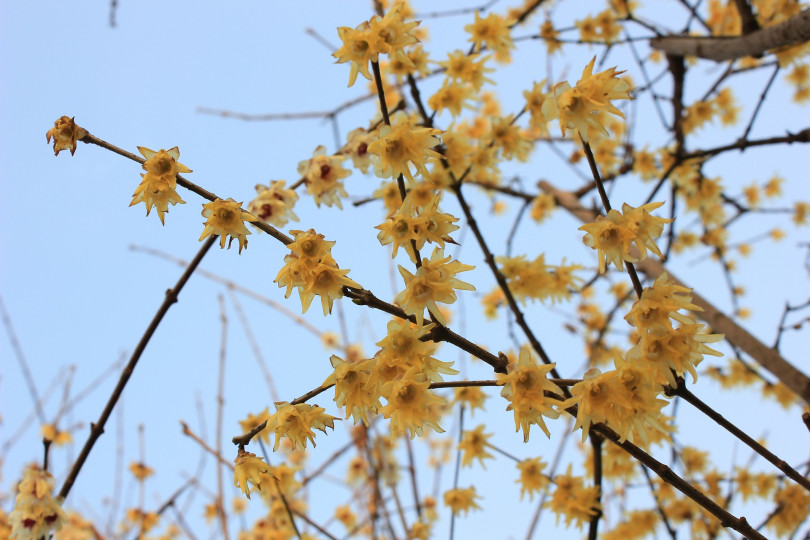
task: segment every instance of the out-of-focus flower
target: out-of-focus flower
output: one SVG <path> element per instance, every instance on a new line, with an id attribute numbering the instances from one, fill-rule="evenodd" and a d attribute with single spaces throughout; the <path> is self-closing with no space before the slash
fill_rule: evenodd
<path id="1" fill-rule="evenodd" d="M 25 470 L 22 479 L 19 484 L 14 509 L 9 516 L 9 523 L 11 527 L 11 538 L 18 540 L 38 540 L 43 537 L 47 538 L 52 530 L 60 530 L 66 519 L 66 514 L 62 509 L 59 501 L 52 496 L 53 484 L 53 477 L 47 471 L 34 467 Z"/>
<path id="2" fill-rule="evenodd" d="M 263 462 L 261 458 L 252 453 L 240 450 L 234 461 L 235 465 L 234 470 L 234 486 L 239 487 L 249 500 L 251 491 L 250 484 L 260 491 L 262 490 L 262 483 L 271 478 L 269 473 L 270 469 L 269 465 Z"/>
<path id="3" fill-rule="evenodd" d="M 277 227 L 284 227 L 289 220 L 298 221 L 298 216 L 294 213 L 293 208 L 299 197 L 293 189 L 285 189 L 285 180 L 270 181 L 268 186 L 257 184 L 255 188 L 258 194 L 248 205 L 248 211 L 260 219 Z"/>

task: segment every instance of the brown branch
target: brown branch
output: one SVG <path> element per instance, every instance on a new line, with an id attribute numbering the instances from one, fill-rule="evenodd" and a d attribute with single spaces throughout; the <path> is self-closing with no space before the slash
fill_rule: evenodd
<path id="1" fill-rule="evenodd" d="M 122 393 L 142 354 L 155 331 L 172 304 L 177 303 L 179 294 L 195 270 L 218 236 L 212 235 L 203 245 L 173 288 L 166 291 L 165 298 L 135 349 L 128 363 L 125 367 L 113 392 L 103 410 L 97 422 L 91 424 L 90 434 L 79 456 L 70 471 L 58 495 L 64 500 L 69 493 L 90 453 L 97 439 L 103 434 L 105 425 L 111 413 Z"/>
<path id="2" fill-rule="evenodd" d="M 747 56 L 760 56 L 767 51 L 781 47 L 798 44 L 810 40 L 810 9 L 806 9 L 781 23 L 738 37 L 715 36 L 709 37 L 693 37 L 673 36 L 654 38 L 650 40 L 650 46 L 656 49 L 662 50 L 669 55 L 682 56 L 693 56 L 713 60 L 718 62 L 735 59 Z"/>

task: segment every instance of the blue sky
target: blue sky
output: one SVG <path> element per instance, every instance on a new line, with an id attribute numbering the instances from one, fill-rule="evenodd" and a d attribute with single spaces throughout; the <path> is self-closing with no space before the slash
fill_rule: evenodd
<path id="1" fill-rule="evenodd" d="M 246 2 L 119 2 L 116 28 L 109 28 L 107 2 L 5 2 L 0 8 L 0 119 L 0 291 L 50 420 L 58 413 L 65 392 L 74 397 L 136 344 L 163 297 L 182 272 L 179 267 L 130 248 L 144 245 L 188 261 L 199 249 L 201 199 L 181 192 L 188 204 L 171 207 L 163 227 L 154 214 L 145 219 L 143 206 L 127 207 L 140 178 L 141 166 L 96 147 L 80 144 L 75 155 L 53 156 L 44 133 L 64 114 L 95 135 L 125 149 L 180 147 L 180 161 L 195 171 L 186 177 L 221 196 L 248 202 L 256 184 L 279 178 L 295 182 L 297 165 L 321 143 L 335 151 L 332 126 L 320 120 L 248 123 L 199 113 L 201 107 L 249 113 L 268 113 L 329 110 L 366 93 L 365 79 L 347 89 L 349 66 L 335 64 L 328 49 L 304 31 L 309 27 L 337 45 L 336 26 L 354 26 L 371 16 L 366 2 L 300 2 L 295 4 Z M 105 434 L 97 444 L 67 504 L 106 524 L 110 509 L 103 501 L 114 492 L 117 452 L 125 465 L 140 459 L 136 426 L 145 424 L 146 460 L 158 473 L 146 486 L 147 508 L 155 508 L 189 476 L 198 476 L 209 489 L 216 489 L 212 459 L 199 474 L 200 449 L 179 431 L 181 418 L 210 441 L 214 440 L 220 336 L 218 295 L 224 294 L 228 320 L 223 437 L 226 457 L 235 454 L 226 442 L 240 431 L 237 421 L 272 404 L 236 309 L 222 286 L 194 275 L 150 343 Z M 293 228 L 315 228 L 337 243 L 332 254 L 351 277 L 387 300 L 393 298 L 391 260 L 372 229 L 384 216 L 379 204 L 318 209 L 303 193 Z M 292 399 L 317 386 L 331 371 L 328 352 L 312 334 L 281 313 L 247 297 L 237 295 L 283 399 Z M 738 279 L 750 292 L 743 303 L 756 311 L 747 326 L 767 343 L 773 340 L 775 319 L 786 301 L 808 298 L 807 278 L 801 268 L 803 254 L 793 246 L 807 235 L 792 229 L 781 247 L 757 244 L 753 258 L 741 261 Z M 2 492 L 8 493 L 24 464 L 41 456 L 35 421 L 30 424 L 31 400 L 7 338 L 0 341 L 0 439 L 5 443 L 20 426 L 29 426 L 2 457 Z M 477 484 L 489 512 L 474 513 L 457 524 L 457 539 L 495 525 L 498 537 L 523 537 L 534 505 L 517 500 L 515 465 L 500 458 L 484 471 L 465 469 L 460 485 Z M 298 312 L 297 294 L 286 301 L 273 281 L 287 249 L 265 235 L 253 233 L 247 251 L 212 249 L 201 266 Z M 769 149 L 767 153 L 752 151 L 710 164 L 710 174 L 722 174 L 731 194 L 776 172 L 787 178 L 785 200 L 806 195 L 806 172 L 794 149 Z M 469 232 L 458 231 L 456 258 L 479 267 L 462 278 L 477 285 L 479 294 L 462 293 L 452 326 L 495 351 L 514 347 L 502 324 L 484 322 L 478 301 L 494 285 Z M 516 240 L 516 252 L 595 265 L 573 219 L 561 213 L 543 227 L 524 222 Z M 755 436 L 767 435 L 790 462 L 798 415 L 730 393 L 733 403 L 716 403 Z M 561 331 L 564 314 L 532 304 L 526 314 L 565 376 L 581 376 L 582 345 Z M 503 70 L 497 90 L 506 111 L 520 109 L 523 90 L 546 75 L 543 46 L 523 42 L 512 64 Z M 512 431 L 512 418 L 495 391 L 490 391 L 489 411 L 481 418 L 496 435 L 498 444 L 521 457 L 552 456 L 564 426 L 558 424 L 550 441 L 534 432 L 528 446 Z M 753 136 L 769 136 L 806 127 L 807 111 L 789 104 L 789 90 L 777 83 L 755 127 Z M 529 165 L 503 173 L 521 175 L 528 191 L 543 177 L 568 190 L 580 183 L 552 154 L 538 151 Z M 679 276 L 726 309 L 730 306 L 720 273 L 708 264 L 691 264 L 687 257 L 673 262 Z M 425 21 L 431 39 L 425 47 L 439 60 L 445 51 L 467 47 L 462 27 L 473 19 L 472 14 Z M 368 355 L 384 334 L 386 319 L 343 301 L 348 340 L 362 342 Z M 61 427 L 82 424 L 72 434 L 80 445 L 118 376 L 108 377 L 65 415 Z M 725 435 L 703 441 L 711 425 L 697 418 L 683 422 L 683 441 L 741 461 L 747 454 Z M 510 200 L 508 217 L 490 220 L 489 198 L 470 192 L 491 244 L 502 248 L 519 205 Z M 314 517 L 324 523 L 332 506 L 349 497 L 349 492 L 326 481 L 310 494 Z M 583 46 L 554 61 L 554 75 L 574 81 L 595 51 Z M 640 129 L 653 147 L 664 142 L 648 98 L 636 103 Z M 440 359 L 453 361 L 469 378 L 492 378 L 487 367 L 444 345 Z M 310 468 L 346 442 L 347 422 L 328 435 L 318 437 Z M 374 110 L 368 101 L 337 116 L 340 135 L 367 123 Z M 748 113 L 767 76 L 742 77 L 734 88 Z M 774 226 L 781 217 L 754 218 L 733 231 L 742 241 Z M 367 198 L 380 182 L 356 173 L 346 183 L 352 199 Z M 55 449 L 51 457 L 58 485 L 79 448 Z M 206 491 L 199 491 L 188 505 L 189 520 L 202 535 L 209 534 L 201 518 Z M 303 318 L 323 330 L 342 332 L 337 315 L 325 319 L 316 304 Z M 687 92 L 696 98 L 719 71 L 706 65 Z M 120 494 L 122 508 L 137 504 L 137 489 L 126 472 Z M 801 367 L 801 337 L 786 336 L 783 353 Z M 617 190 L 613 200 L 641 204 L 638 187 Z M 626 53 L 615 53 L 604 67 L 616 64 L 638 77 Z M 710 128 L 701 141 L 731 141 L 736 133 Z M 695 391 L 709 402 L 716 396 L 716 385 L 702 378 Z M 519 520 L 491 519 L 517 507 Z M 452 482 L 448 466 L 440 480 L 443 490 Z M 428 473 L 421 480 L 426 493 L 433 479 Z M 445 114 L 438 122 L 445 128 L 452 120 Z M 329 406 L 329 392 L 317 403 Z M 554 15 L 566 20 L 565 6 Z M 428 81 L 425 93 L 440 83 Z"/>

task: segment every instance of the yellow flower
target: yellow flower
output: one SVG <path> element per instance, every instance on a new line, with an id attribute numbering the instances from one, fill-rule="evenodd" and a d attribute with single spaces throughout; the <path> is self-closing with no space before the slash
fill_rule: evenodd
<path id="1" fill-rule="evenodd" d="M 450 262 L 451 257 L 443 257 L 443 249 L 438 247 L 434 249 L 430 260 L 423 258 L 421 266 L 414 275 L 400 265 L 399 270 L 405 282 L 406 289 L 398 294 L 394 300 L 406 313 L 415 315 L 419 327 L 423 324 L 425 307 L 434 316 L 439 323 L 446 325 L 446 321 L 435 302 L 454 303 L 457 297 L 454 289 L 469 290 L 476 290 L 471 284 L 456 279 L 455 275 L 460 272 L 472 270 L 473 266 L 463 264 L 457 261 Z"/>
<path id="2" fill-rule="evenodd" d="M 301 299 L 303 312 L 307 311 L 315 295 L 320 295 L 325 316 L 330 313 L 334 299 L 343 297 L 343 286 L 361 289 L 360 285 L 346 277 L 348 269 L 340 270 L 329 252 L 335 241 L 325 241 L 324 236 L 311 229 L 307 232 L 295 230 L 291 231 L 296 240 L 288 246 L 292 253 L 285 256 L 285 263 L 274 281 L 281 287 L 287 287 L 285 297 L 289 297 L 293 289 L 297 287 Z"/>
<path id="3" fill-rule="evenodd" d="M 73 441 L 72 436 L 68 430 L 63 431 L 58 429 L 55 424 L 43 424 L 41 428 L 41 432 L 43 439 L 50 441 L 57 446 L 62 446 Z"/>
<path id="4" fill-rule="evenodd" d="M 262 483 L 267 481 L 270 477 L 269 473 L 270 469 L 269 465 L 263 462 L 261 458 L 252 453 L 240 449 L 237 456 L 234 461 L 235 465 L 234 470 L 234 486 L 239 487 L 249 500 L 251 491 L 250 484 L 253 484 L 257 490 L 261 491 L 262 487 Z"/>
<path id="5" fill-rule="evenodd" d="M 251 414 L 248 415 L 247 419 L 238 422 L 243 433 L 247 433 L 270 418 L 269 407 L 267 407 L 257 415 Z M 256 435 L 265 442 L 269 442 L 269 435 L 270 431 L 266 427 Z"/>
<path id="6" fill-rule="evenodd" d="M 540 458 L 521 460 L 517 465 L 520 472 L 520 477 L 516 482 L 521 485 L 521 501 L 525 493 L 528 493 L 530 500 L 533 499 L 534 494 L 546 488 L 550 482 L 550 479 L 543 471 L 547 465 Z"/>
<path id="7" fill-rule="evenodd" d="M 786 485 L 776 493 L 773 501 L 781 510 L 774 513 L 772 519 L 768 522 L 767 527 L 775 531 L 777 535 L 781 537 L 789 534 L 795 530 L 807 517 L 810 513 L 810 494 L 801 486 L 792 483 Z"/>
<path id="8" fill-rule="evenodd" d="M 25 470 L 18 486 L 18 491 L 15 501 L 14 509 L 9 515 L 9 524 L 11 528 L 11 538 L 18 540 L 38 540 L 42 538 L 48 538 L 51 531 L 60 529 L 66 520 L 66 515 L 61 507 L 61 502 L 52 496 L 53 484 L 53 477 L 46 471 L 33 467 Z"/>
<path id="9" fill-rule="evenodd" d="M 329 360 L 335 371 L 322 383 L 322 386 L 335 385 L 335 401 L 338 407 L 345 407 L 346 414 L 345 418 L 352 417 L 355 424 L 361 420 L 367 427 L 369 424 L 367 413 L 377 413 L 381 406 L 375 386 L 370 388 L 368 384 L 369 376 L 369 371 L 364 368 L 365 364 L 360 361 L 344 360 L 333 354 Z"/>
<path id="10" fill-rule="evenodd" d="M 135 478 L 139 481 L 143 482 L 147 478 L 154 474 L 154 470 L 150 467 L 143 463 L 134 462 L 130 464 L 129 468 Z"/>
<path id="11" fill-rule="evenodd" d="M 475 22 L 465 26 L 464 30 L 472 36 L 467 40 L 473 42 L 475 52 L 481 51 L 485 44 L 491 49 L 496 52 L 496 59 L 503 62 L 508 62 L 510 58 L 510 50 L 515 47 L 510 32 L 509 21 L 503 17 L 491 11 L 487 17 L 482 19 L 479 11 L 475 11 Z"/>
<path id="12" fill-rule="evenodd" d="M 220 235 L 220 248 L 225 248 L 226 236 L 231 236 L 228 246 L 229 250 L 233 239 L 238 239 L 240 254 L 242 249 L 247 247 L 248 242 L 246 236 L 252 233 L 244 226 L 244 221 L 254 222 L 259 220 L 248 212 L 242 211 L 241 204 L 229 198 L 228 200 L 219 199 L 203 205 L 202 215 L 207 218 L 204 229 L 199 239 L 200 241 L 210 235 Z"/>
<path id="13" fill-rule="evenodd" d="M 329 206 L 335 205 L 342 209 L 340 197 L 348 196 L 341 181 L 342 179 L 351 175 L 351 171 L 341 165 L 347 156 L 341 155 L 326 156 L 326 147 L 320 145 L 315 150 L 311 159 L 300 161 L 298 167 L 298 172 L 302 177 L 307 187 L 307 192 L 313 196 L 317 206 L 323 203 Z"/>
<path id="14" fill-rule="evenodd" d="M 566 82 L 559 83 L 552 88 L 552 94 L 543 102 L 542 111 L 547 120 L 558 119 L 564 137 L 567 129 L 575 129 L 586 143 L 589 139 L 589 128 L 593 128 L 607 137 L 609 134 L 603 124 L 603 114 L 608 113 L 624 118 L 624 114 L 610 102 L 617 99 L 632 99 L 629 93 L 630 87 L 626 81 L 617 77 L 624 72 L 617 72 L 615 67 L 596 74 L 592 74 L 595 60 L 595 56 L 584 70 L 582 77 L 573 88 Z"/>
<path id="15" fill-rule="evenodd" d="M 662 235 L 664 224 L 670 223 L 674 220 L 652 216 L 649 212 L 659 207 L 664 203 L 647 203 L 637 208 L 623 204 L 622 213 L 612 208 L 605 217 L 599 216 L 595 222 L 583 225 L 578 229 L 586 232 L 583 241 L 586 245 L 598 251 L 599 265 L 599 273 L 604 272 L 607 264 L 612 263 L 620 270 L 624 270 L 624 261 L 635 262 L 646 259 L 648 248 L 659 257 L 663 256 L 654 240 Z M 634 245 L 638 251 L 638 256 L 631 253 L 630 248 Z"/>
<path id="16" fill-rule="evenodd" d="M 382 384 L 381 393 L 388 403 L 380 410 L 386 419 L 391 418 L 391 436 L 392 440 L 401 434 L 407 432 L 411 438 L 422 436 L 425 426 L 439 433 L 445 432 L 438 423 L 437 405 L 443 405 L 446 401 L 429 390 L 429 382 L 423 374 L 419 373 L 417 368 L 413 367 L 403 374 L 401 379 Z"/>
<path id="17" fill-rule="evenodd" d="M 599 492 L 599 486 L 585 487 L 582 476 L 572 476 L 570 464 L 565 475 L 557 475 L 553 480 L 556 487 L 550 498 L 544 506 L 550 508 L 557 516 L 557 521 L 562 514 L 565 518 L 566 527 L 570 525 L 573 520 L 579 529 L 601 510 L 601 506 L 597 499 Z"/>
<path id="18" fill-rule="evenodd" d="M 141 202 L 145 204 L 148 216 L 152 208 L 156 208 L 158 214 L 162 224 L 165 224 L 164 220 L 164 216 L 168 211 L 168 204 L 176 205 L 177 203 L 186 204 L 171 185 L 170 179 L 166 177 L 147 174 L 142 175 L 142 180 L 133 195 L 133 199 L 130 203 L 130 207 Z"/>
<path id="19" fill-rule="evenodd" d="M 299 198 L 296 192 L 291 189 L 285 189 L 285 180 L 270 181 L 268 187 L 260 184 L 255 186 L 258 195 L 248 205 L 247 210 L 252 213 L 260 219 L 277 227 L 284 227 L 289 220 L 298 221 L 298 217 L 292 209 Z"/>
<path id="20" fill-rule="evenodd" d="M 496 380 L 499 385 L 504 385 L 500 394 L 510 402 L 506 409 L 514 411 L 516 431 L 523 429 L 524 435 L 524 442 L 528 442 L 531 424 L 538 425 L 549 438 L 550 433 L 542 417 L 558 418 L 560 413 L 552 408 L 552 404 L 557 402 L 545 396 L 545 391 L 562 397 L 562 393 L 557 385 L 547 379 L 547 375 L 557 364 L 538 365 L 528 347 L 522 347 L 517 362 L 510 362 L 507 368 L 507 374 L 496 374 Z"/>
<path id="21" fill-rule="evenodd" d="M 418 128 L 413 128 L 408 120 L 401 120 L 396 122 L 391 126 L 385 125 L 380 128 L 379 138 L 367 146 L 369 152 L 379 157 L 379 161 L 375 168 L 377 176 L 381 178 L 396 178 L 401 174 L 414 183 L 414 178 L 409 167 L 409 163 L 414 165 L 418 173 L 427 178 L 429 174 L 426 167 L 427 161 L 430 157 L 441 157 L 432 148 L 440 143 L 436 135 L 441 134 L 440 130 L 426 127 Z"/>
<path id="22" fill-rule="evenodd" d="M 634 434 L 641 436 L 642 441 L 647 442 L 646 430 L 649 426 L 664 432 L 665 428 L 661 423 L 661 408 L 669 403 L 656 397 L 660 388 L 659 384 L 652 381 L 650 375 L 642 369 L 626 362 L 619 357 L 615 359 L 616 369 L 603 373 L 594 368 L 586 372 L 584 379 L 571 388 L 572 397 L 562 403 L 560 408 L 568 408 L 574 405 L 578 405 L 577 417 L 574 430 L 582 428 L 582 441 L 586 439 L 592 424 L 601 422 L 605 423 L 619 434 L 620 442 L 627 440 L 634 441 Z"/>
<path id="23" fill-rule="evenodd" d="M 471 466 L 474 459 L 478 459 L 482 467 L 486 468 L 484 464 L 484 459 L 495 457 L 486 451 L 488 440 L 492 435 L 483 433 L 485 427 L 482 423 L 473 430 L 463 431 L 462 438 L 458 445 L 458 450 L 462 451 L 462 467 Z"/>
<path id="24" fill-rule="evenodd" d="M 316 405 L 311 405 L 304 403 L 293 405 L 287 402 L 277 402 L 276 411 L 271 417 L 266 427 L 275 432 L 274 452 L 278 449 L 281 438 L 285 437 L 291 441 L 294 448 L 305 448 L 308 440 L 315 446 L 314 439 L 315 435 L 313 429 L 318 429 L 325 433 L 327 427 L 334 429 L 334 421 L 338 418 L 324 413 L 325 409 Z"/>
<path id="25" fill-rule="evenodd" d="M 540 36 L 545 42 L 548 55 L 554 54 L 557 51 L 562 49 L 562 44 L 559 40 L 559 33 L 554 28 L 552 21 L 547 19 L 542 23 L 540 30 Z"/>
<path id="26" fill-rule="evenodd" d="M 368 173 L 368 167 L 372 164 L 371 155 L 368 151 L 368 145 L 376 139 L 376 132 L 370 132 L 363 128 L 357 128 L 348 133 L 346 145 L 341 150 L 341 152 L 352 159 L 352 163 L 355 168 L 360 170 L 364 173 Z"/>
<path id="27" fill-rule="evenodd" d="M 50 129 L 46 132 L 46 140 L 49 144 L 53 138 L 53 149 L 56 156 L 63 150 L 70 150 L 72 156 L 75 153 L 77 140 L 81 140 L 87 133 L 84 129 L 76 125 L 74 119 L 66 116 L 62 116 L 54 123 L 54 127 Z"/>
<path id="28" fill-rule="evenodd" d="M 139 152 L 143 155 L 146 160 L 142 166 L 143 169 L 147 171 L 147 175 L 151 175 L 162 178 L 169 182 L 172 189 L 176 189 L 176 176 L 180 173 L 188 173 L 192 172 L 188 167 L 176 161 L 179 157 L 179 150 L 177 146 L 167 150 L 162 149 L 157 152 L 144 147 L 138 147 Z"/>
<path id="29" fill-rule="evenodd" d="M 458 387 L 454 389 L 454 398 L 452 403 L 461 403 L 468 408 L 468 409 L 473 417 L 475 409 L 478 408 L 485 410 L 484 405 L 487 395 L 482 391 L 480 387 L 474 386 L 467 386 L 465 387 Z"/>
<path id="30" fill-rule="evenodd" d="M 444 503 L 451 509 L 454 514 L 465 514 L 472 509 L 482 509 L 476 502 L 479 497 L 476 493 L 475 486 L 467 488 L 462 488 L 450 489 L 444 493 Z"/>

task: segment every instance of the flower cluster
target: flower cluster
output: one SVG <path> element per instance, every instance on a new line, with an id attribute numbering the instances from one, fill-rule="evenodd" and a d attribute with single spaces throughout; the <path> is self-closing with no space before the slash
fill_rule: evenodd
<path id="1" fill-rule="evenodd" d="M 463 467 L 471 466 L 474 459 L 478 459 L 481 465 L 485 468 L 484 459 L 495 457 L 486 451 L 489 438 L 493 435 L 484 433 L 485 425 L 481 424 L 473 430 L 467 430 L 462 433 L 462 438 L 458 445 L 458 449 L 461 453 L 462 459 L 461 463 Z"/>
<path id="2" fill-rule="evenodd" d="M 510 362 L 507 368 L 507 374 L 497 374 L 497 383 L 504 386 L 500 394 L 510 402 L 506 410 L 512 410 L 514 414 L 516 432 L 523 428 L 524 442 L 528 442 L 531 424 L 538 425 L 549 438 L 550 433 L 542 417 L 559 418 L 559 412 L 552 407 L 553 400 L 545 396 L 545 391 L 562 397 L 561 389 L 547 378 L 548 372 L 555 368 L 555 364 L 538 365 L 529 349 L 524 347 L 520 352 L 517 362 Z"/>
<path id="3" fill-rule="evenodd" d="M 145 204 L 148 216 L 152 208 L 156 208 L 162 224 L 164 223 L 164 215 L 168 210 L 168 204 L 185 203 L 176 192 L 177 180 L 177 174 L 192 172 L 189 168 L 176 161 L 179 157 L 179 150 L 176 146 L 167 151 L 162 149 L 157 152 L 144 147 L 137 148 L 146 160 L 142 166 L 146 173 L 142 175 L 142 181 L 135 191 L 129 207 L 141 202 Z"/>
<path id="4" fill-rule="evenodd" d="M 525 493 L 528 493 L 531 500 L 534 494 L 546 489 L 550 481 L 550 477 L 543 473 L 546 465 L 541 458 L 524 459 L 517 464 L 517 467 L 520 472 L 520 477 L 516 482 L 520 484 L 521 488 L 521 501 Z"/>
<path id="5" fill-rule="evenodd" d="M 244 226 L 244 221 L 252 222 L 259 221 L 256 217 L 241 209 L 241 204 L 230 198 L 226 200 L 219 199 L 203 205 L 202 215 L 207 218 L 204 224 L 204 229 L 199 239 L 200 241 L 210 235 L 219 235 L 221 248 L 225 248 L 226 237 L 231 236 L 228 245 L 229 250 L 233 240 L 238 238 L 239 254 L 247 245 L 248 241 L 246 236 L 252 233 Z"/>
<path id="6" fill-rule="evenodd" d="M 670 223 L 674 220 L 654 217 L 649 213 L 664 204 L 660 202 L 645 204 L 636 208 L 623 204 L 622 213 L 612 208 L 605 217 L 599 216 L 595 222 L 583 225 L 579 229 L 586 232 L 583 241 L 586 245 L 598 251 L 599 265 L 599 272 L 603 273 L 611 261 L 618 269 L 623 270 L 625 261 L 635 263 L 647 258 L 647 248 L 658 256 L 664 257 L 654 241 L 662 235 L 664 224 Z M 636 251 L 632 251 L 633 246 Z"/>
<path id="7" fill-rule="evenodd" d="M 406 313 L 415 315 L 418 325 L 422 326 L 424 319 L 424 311 L 426 307 L 430 313 L 441 325 L 446 325 L 446 321 L 438 307 L 437 302 L 448 303 L 455 303 L 456 297 L 455 289 L 468 290 L 475 290 L 474 286 L 455 278 L 455 275 L 461 272 L 472 270 L 473 266 L 463 264 L 458 261 L 451 261 L 451 257 L 444 257 L 443 249 L 436 247 L 433 252 L 430 259 L 423 258 L 421 266 L 417 269 L 416 274 L 412 274 L 400 265 L 399 270 L 405 282 L 406 289 L 398 294 L 394 300 Z"/>
<path id="8" fill-rule="evenodd" d="M 408 254 L 412 262 L 416 262 L 416 250 L 421 250 L 427 242 L 434 243 L 443 248 L 446 242 L 456 243 L 448 235 L 459 228 L 455 223 L 459 219 L 451 215 L 439 211 L 439 204 L 441 197 L 441 193 L 437 193 L 426 203 L 420 203 L 416 198 L 419 190 L 412 190 L 406 197 L 398 211 L 375 228 L 381 230 L 377 237 L 382 245 L 393 244 L 393 257 L 401 246 Z"/>
<path id="9" fill-rule="evenodd" d="M 571 475 L 571 465 L 565 475 L 558 475 L 553 478 L 555 488 L 550 499 L 544 505 L 552 510 L 557 516 L 558 522 L 560 516 L 564 516 L 566 525 L 570 525 L 572 521 L 580 528 L 601 510 L 601 506 L 598 500 L 599 490 L 598 486 L 585 487 L 582 477 Z"/>
<path id="10" fill-rule="evenodd" d="M 573 88 L 567 81 L 556 84 L 541 107 L 546 120 L 558 119 L 564 137 L 567 129 L 575 129 L 585 143 L 589 142 L 590 129 L 607 136 L 605 112 L 624 118 L 624 114 L 611 103 L 612 100 L 623 99 L 632 99 L 629 93 L 630 87 L 626 81 L 617 77 L 624 72 L 616 72 L 616 68 L 611 68 L 594 75 L 593 71 L 595 56 L 583 71 L 582 77 Z"/>
<path id="11" fill-rule="evenodd" d="M 577 417 L 574 429 L 582 428 L 582 440 L 587 439 L 592 423 L 605 423 L 619 434 L 620 441 L 629 440 L 634 442 L 634 434 L 640 436 L 643 441 L 647 442 L 647 429 L 651 427 L 665 432 L 665 428 L 661 422 L 661 409 L 669 403 L 665 400 L 656 398 L 661 388 L 646 370 L 626 362 L 620 358 L 615 358 L 616 369 L 601 373 L 598 369 L 594 368 L 586 372 L 584 379 L 571 388 L 572 397 L 562 403 L 559 407 L 566 408 L 577 405 Z"/>
<path id="12" fill-rule="evenodd" d="M 476 499 L 480 498 L 477 494 L 474 486 L 467 488 L 462 488 L 450 489 L 444 493 L 444 503 L 451 509 L 454 514 L 464 514 L 473 509 L 482 509 L 476 502 Z"/>
<path id="13" fill-rule="evenodd" d="M 240 488 L 248 499 L 250 498 L 251 484 L 258 490 L 262 491 L 262 484 L 266 482 L 271 478 L 269 474 L 270 466 L 259 457 L 252 453 L 240 449 L 237 456 L 234 461 L 234 486 Z"/>
<path id="14" fill-rule="evenodd" d="M 696 366 L 701 362 L 704 354 L 721 356 L 723 355 L 704 344 L 717 342 L 723 339 L 722 334 L 706 334 L 701 332 L 704 325 L 695 323 L 693 319 L 677 312 L 681 309 L 700 311 L 700 307 L 691 302 L 691 289 L 672 283 L 664 272 L 655 281 L 652 286 L 644 289 L 640 299 L 636 301 L 625 318 L 631 325 L 635 326 L 640 336 L 640 342 L 626 353 L 626 359 L 652 370 L 652 378 L 660 385 L 676 386 L 675 376 L 681 377 L 687 372 L 691 374 L 693 381 L 697 380 Z M 679 327 L 673 328 L 671 318 L 679 323 Z"/>
<path id="15" fill-rule="evenodd" d="M 380 128 L 378 138 L 368 145 L 367 151 L 379 157 L 375 167 L 376 175 L 381 178 L 397 178 L 400 174 L 413 183 L 414 176 L 410 169 L 410 163 L 414 166 L 417 172 L 425 178 L 430 176 L 426 167 L 429 157 L 438 158 L 439 154 L 432 148 L 438 145 L 440 141 L 436 136 L 442 132 L 434 128 L 422 127 L 414 127 L 409 119 L 401 115 L 396 115 L 392 120 L 392 125 L 385 125 Z"/>
<path id="16" fill-rule="evenodd" d="M 284 227 L 289 220 L 298 221 L 298 216 L 294 213 L 293 208 L 299 198 L 296 192 L 292 189 L 286 189 L 284 180 L 270 182 L 268 186 L 259 184 L 255 186 L 258 195 L 248 204 L 248 211 L 260 219 L 277 227 Z"/>
<path id="17" fill-rule="evenodd" d="M 285 262 L 274 281 L 281 287 L 287 287 L 285 297 L 289 297 L 293 289 L 297 287 L 301 299 L 303 312 L 307 311 L 315 295 L 320 296 L 324 315 L 330 314 L 334 300 L 343 296 L 342 286 L 346 286 L 359 289 L 363 287 L 347 277 L 349 269 L 341 270 L 331 255 L 331 249 L 335 242 L 325 240 L 324 236 L 311 229 L 306 232 L 297 230 L 291 231 L 296 240 L 287 246 L 292 252 L 284 257 Z"/>
<path id="18" fill-rule="evenodd" d="M 543 253 L 532 261 L 528 261 L 523 255 L 515 257 L 496 257 L 497 261 L 513 295 L 525 303 L 527 299 L 556 302 L 569 299 L 571 291 L 578 289 L 582 279 L 572 273 L 582 267 L 578 265 L 568 265 L 562 264 L 558 266 L 546 265 Z"/>
<path id="19" fill-rule="evenodd" d="M 75 153 L 77 140 L 84 138 L 87 134 L 86 130 L 76 125 L 74 119 L 66 116 L 61 116 L 58 120 L 54 122 L 54 127 L 50 129 L 46 132 L 46 140 L 49 144 L 53 138 L 53 150 L 56 156 L 63 150 L 70 150 L 72 156 Z"/>
<path id="20" fill-rule="evenodd" d="M 307 187 L 307 191 L 314 199 L 318 207 L 322 202 L 328 206 L 336 205 L 339 209 L 343 207 L 340 198 L 348 196 L 341 180 L 352 173 L 341 165 L 346 160 L 346 155 L 335 155 L 327 156 L 325 147 L 321 145 L 316 148 L 311 159 L 300 161 L 298 167 L 298 172 L 302 177 Z"/>
<path id="21" fill-rule="evenodd" d="M 291 440 L 294 449 L 299 447 L 304 449 L 308 440 L 315 446 L 314 438 L 314 428 L 326 433 L 326 427 L 334 429 L 334 421 L 338 418 L 324 413 L 325 409 L 316 405 L 301 403 L 293 405 L 287 402 L 277 402 L 276 407 L 276 412 L 268 418 L 267 430 L 275 433 L 274 452 L 278 449 L 282 437 Z"/>
<path id="22" fill-rule="evenodd" d="M 14 509 L 9 516 L 9 523 L 11 527 L 11 537 L 20 540 L 38 540 L 43 537 L 47 538 L 52 530 L 59 530 L 67 518 L 59 501 L 52 496 L 53 484 L 53 476 L 46 471 L 33 467 L 25 470 L 22 479 L 19 484 Z"/>
<path id="23" fill-rule="evenodd" d="M 338 33 L 343 45 L 332 55 L 337 59 L 337 63 L 350 62 L 350 76 L 348 86 L 353 86 L 358 73 L 370 80 L 371 76 L 368 68 L 369 62 L 379 62 L 379 54 L 386 54 L 408 66 L 413 66 L 413 62 L 405 52 L 404 47 L 417 43 L 417 39 L 412 32 L 419 22 L 415 21 L 405 22 L 402 11 L 404 3 L 396 3 L 383 17 L 374 16 L 369 21 L 365 21 L 353 29 L 349 27 L 338 27 Z"/>

